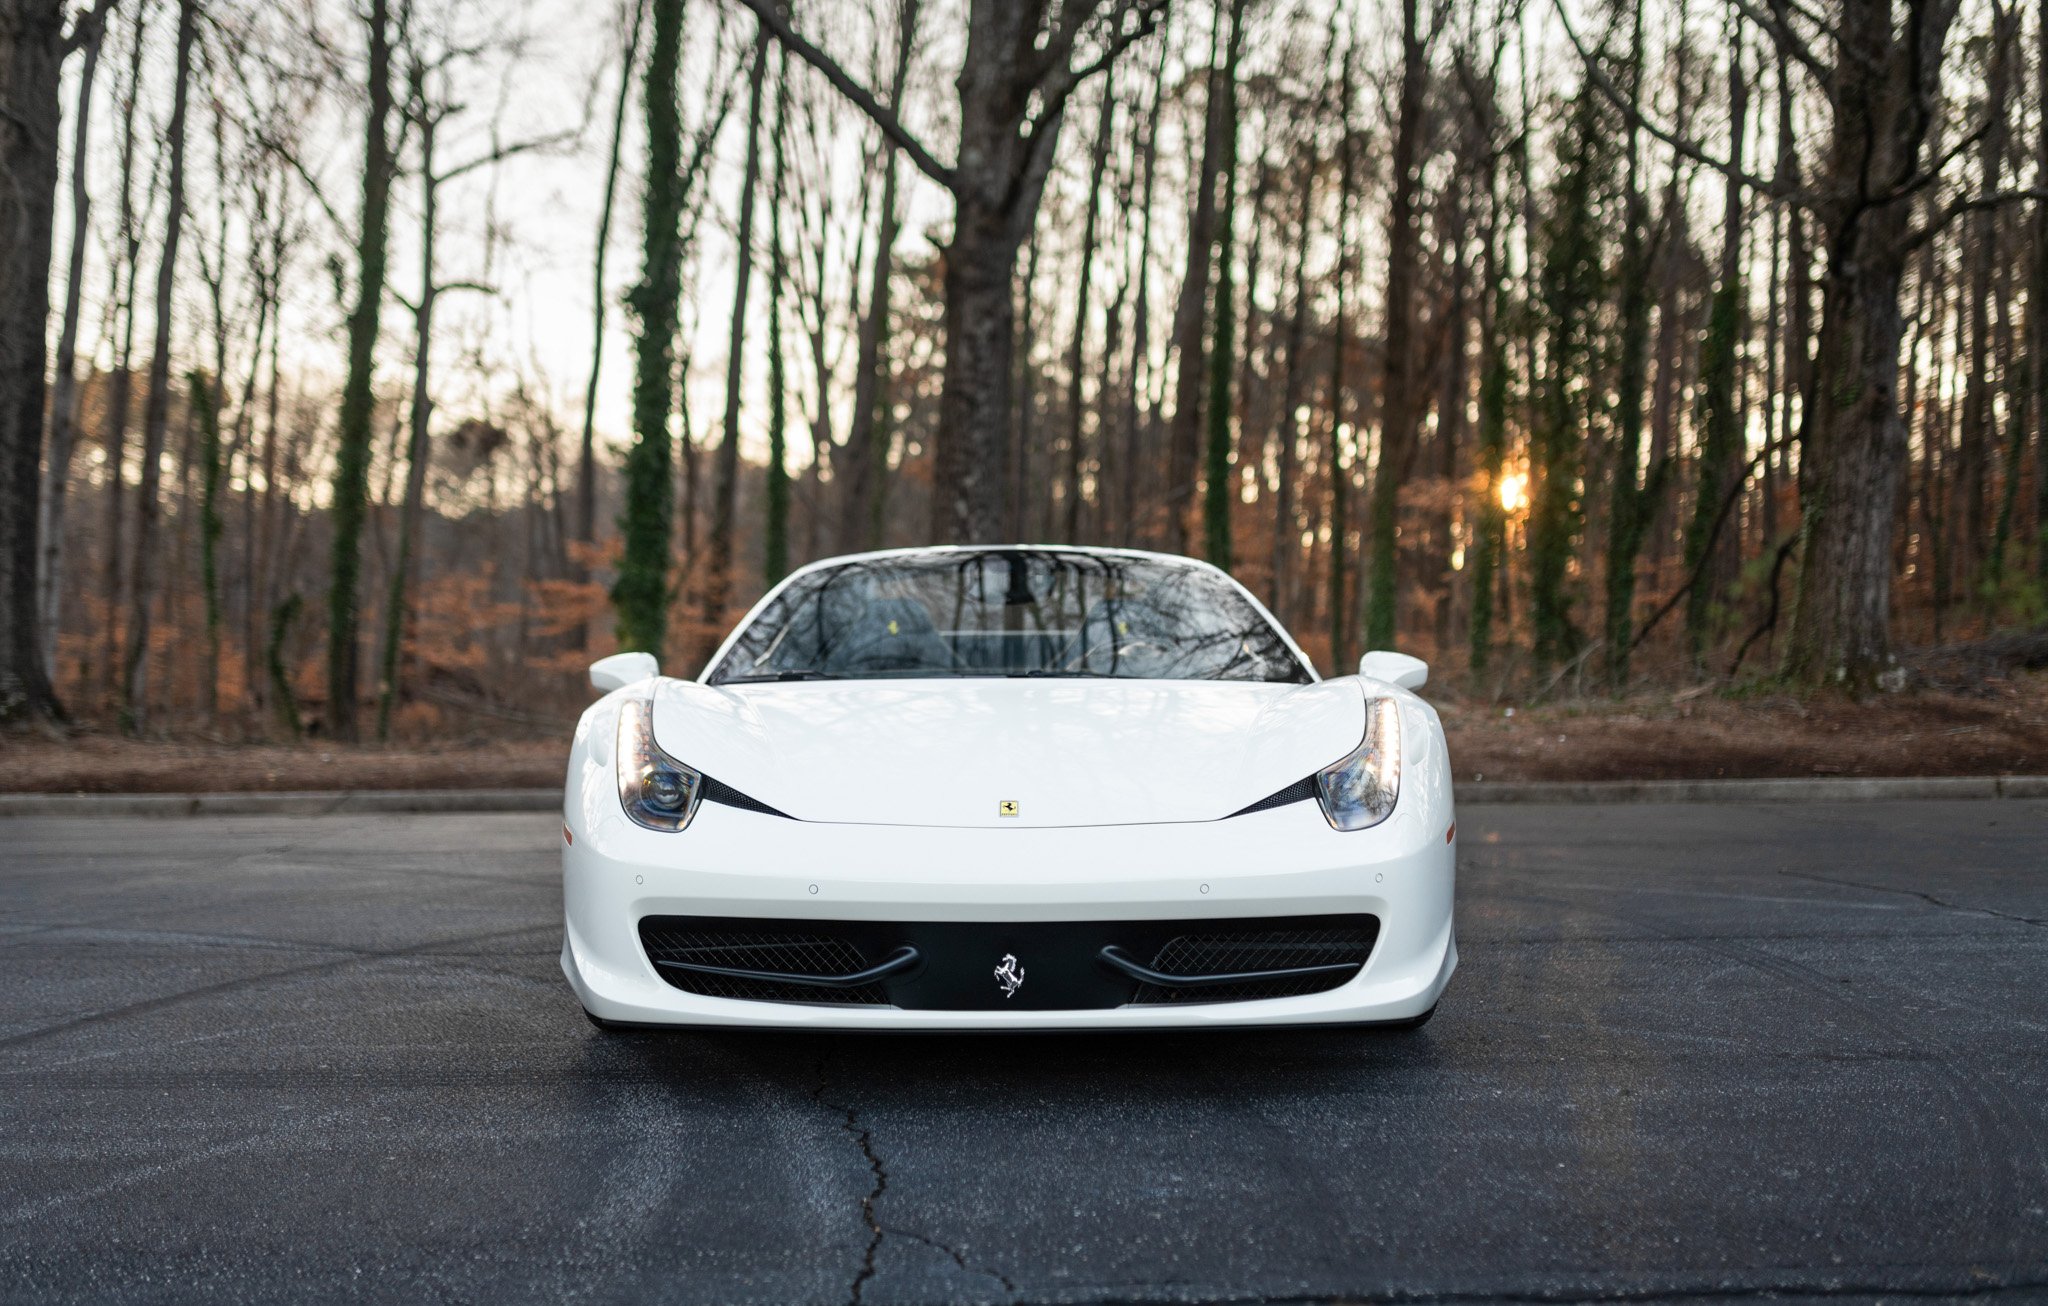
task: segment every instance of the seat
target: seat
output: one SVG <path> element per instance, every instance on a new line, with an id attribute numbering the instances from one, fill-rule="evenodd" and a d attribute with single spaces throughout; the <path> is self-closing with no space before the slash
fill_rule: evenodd
<path id="1" fill-rule="evenodd" d="M 928 610 L 917 600 L 905 597 L 887 597 L 868 600 L 849 623 L 843 635 L 824 650 L 823 669 L 832 675 L 927 670 L 942 673 L 953 669 L 953 659 L 946 641 L 939 635 Z"/>

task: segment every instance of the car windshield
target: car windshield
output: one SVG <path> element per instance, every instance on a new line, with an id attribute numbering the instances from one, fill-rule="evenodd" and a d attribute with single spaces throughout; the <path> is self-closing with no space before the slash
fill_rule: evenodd
<path id="1" fill-rule="evenodd" d="M 1313 678 L 1278 630 L 1231 581 L 1208 568 L 1163 558 L 1009 549 L 867 557 L 798 576 L 744 627 L 709 679 L 712 684 L 811 679 L 1051 676 L 1304 683 Z"/>

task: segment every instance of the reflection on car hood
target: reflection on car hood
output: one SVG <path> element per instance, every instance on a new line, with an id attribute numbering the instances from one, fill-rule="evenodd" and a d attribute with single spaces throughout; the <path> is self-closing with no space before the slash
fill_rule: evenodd
<path id="1" fill-rule="evenodd" d="M 1336 761 L 1358 745 L 1364 729 L 1363 699 L 1355 678 L 1303 685 L 1244 682 L 962 678 L 943 680 L 808 681 L 713 688 L 693 682 L 659 681 L 654 734 L 667 753 L 731 786 L 800 820 L 876 824 L 1016 828 L 1212 820 L 1224 817 Z M 1004 802 L 1017 804 L 1015 817 L 999 813 Z"/>

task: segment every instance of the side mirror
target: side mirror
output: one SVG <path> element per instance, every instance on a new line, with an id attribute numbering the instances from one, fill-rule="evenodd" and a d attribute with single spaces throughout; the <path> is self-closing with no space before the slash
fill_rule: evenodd
<path id="1" fill-rule="evenodd" d="M 1380 650 L 1365 653 L 1360 659 L 1359 674 L 1364 677 L 1382 681 L 1400 688 L 1414 690 L 1423 687 L 1428 681 L 1428 664 L 1419 658 L 1392 651 Z"/>
<path id="2" fill-rule="evenodd" d="M 644 652 L 622 652 L 596 661 L 589 667 L 590 684 L 601 692 L 609 692 L 656 676 L 659 672 L 658 660 L 652 655 Z"/>

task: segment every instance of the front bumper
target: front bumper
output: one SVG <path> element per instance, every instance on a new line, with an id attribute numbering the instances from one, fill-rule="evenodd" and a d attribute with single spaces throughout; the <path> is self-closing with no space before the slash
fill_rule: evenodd
<path id="1" fill-rule="evenodd" d="M 1002 830 L 811 823 L 707 804 L 680 835 L 645 831 L 618 815 L 615 796 L 585 788 L 567 813 L 563 857 L 566 926 L 562 968 L 587 1011 L 606 1020 L 650 1024 L 832 1029 L 961 1030 L 1152 1028 L 1368 1023 L 1413 1018 L 1434 1006 L 1457 963 L 1453 918 L 1455 840 L 1448 800 L 1408 802 L 1380 828 L 1351 834 L 1333 831 L 1312 801 L 1224 820 L 1200 823 Z M 643 918 L 677 916 L 832 922 L 951 922 L 1022 926 L 1056 922 L 1178 922 L 1363 915 L 1379 921 L 1370 957 L 1353 978 L 1325 991 L 1281 998 L 1066 1009 L 992 1007 L 972 1010 L 740 1000 L 683 991 L 663 978 L 641 943 Z"/>

